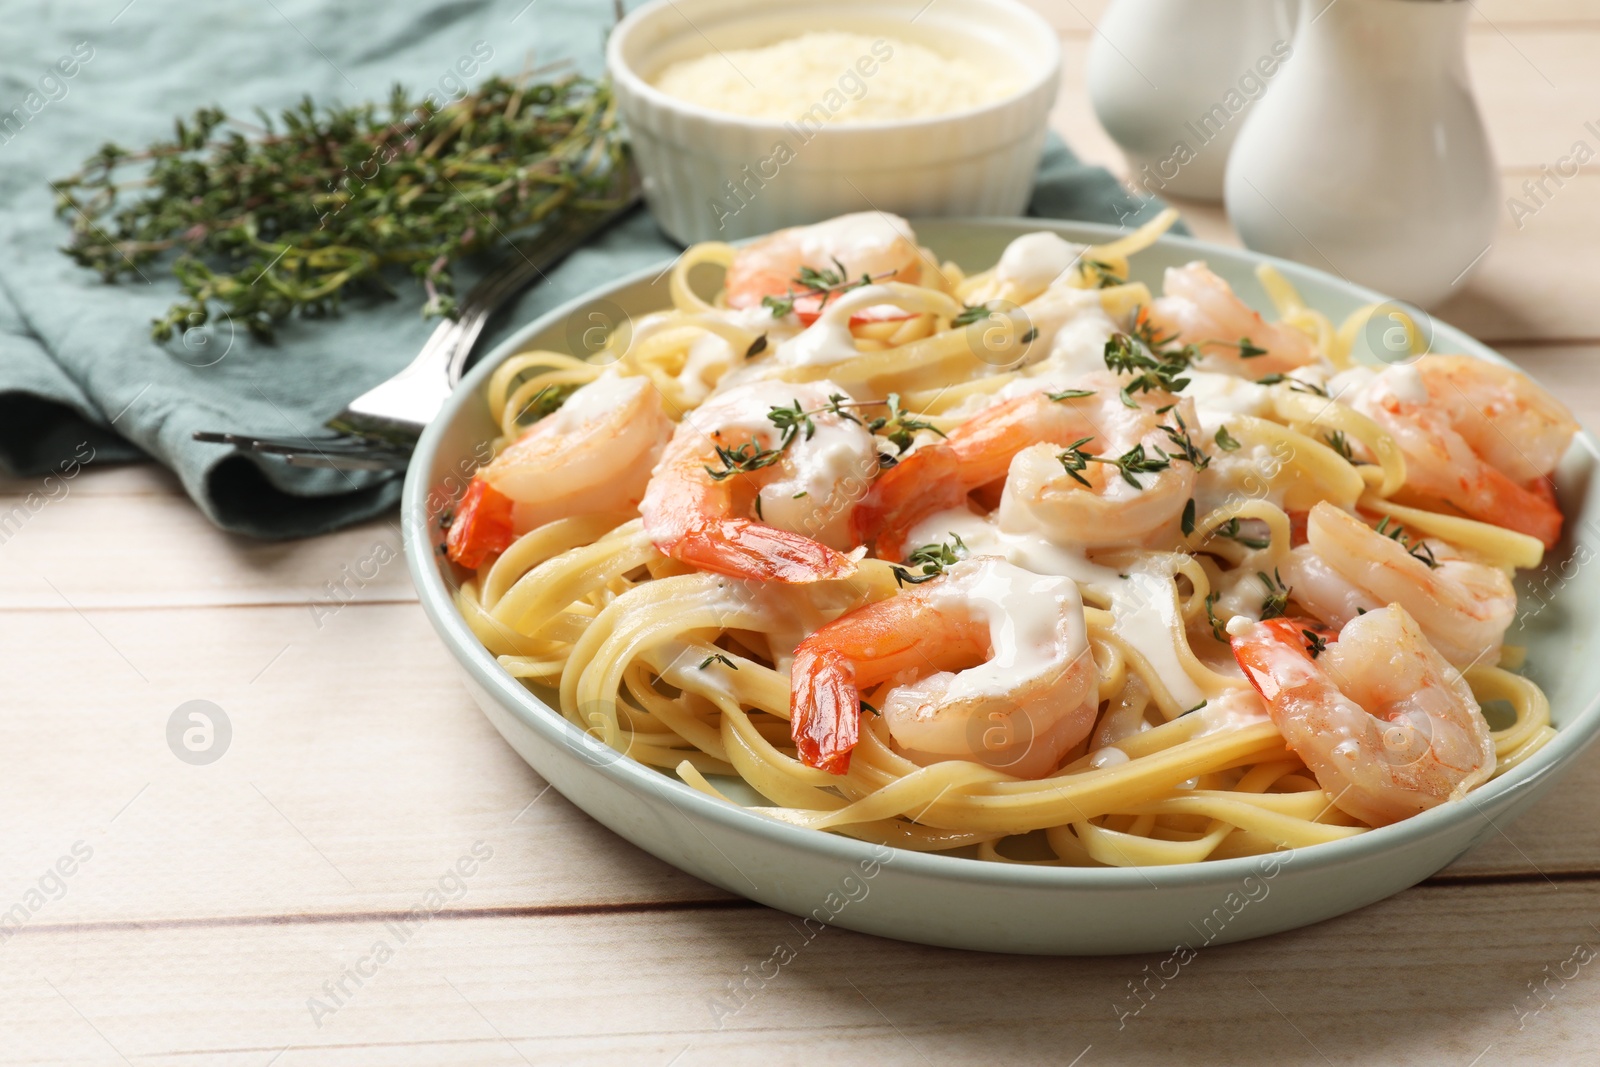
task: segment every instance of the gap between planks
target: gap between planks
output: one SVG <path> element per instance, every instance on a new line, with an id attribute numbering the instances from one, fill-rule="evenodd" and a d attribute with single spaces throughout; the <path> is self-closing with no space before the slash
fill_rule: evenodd
<path id="1" fill-rule="evenodd" d="M 401 921 L 411 914 L 403 910 L 368 911 L 131 920 L 117 920 L 30 924 L 12 931 L 12 936 L 250 927 L 295 925 L 358 924 Z M 559 918 L 596 915 L 664 913 L 694 911 L 768 910 L 762 903 L 739 897 L 701 899 L 503 906 L 474 909 L 448 909 L 431 914 L 430 921 L 463 921 L 510 918 Z M 1571 870 L 1567 871 L 1434 875 L 1411 889 L 1468 889 L 1516 885 L 1600 883 L 1600 870 Z"/>

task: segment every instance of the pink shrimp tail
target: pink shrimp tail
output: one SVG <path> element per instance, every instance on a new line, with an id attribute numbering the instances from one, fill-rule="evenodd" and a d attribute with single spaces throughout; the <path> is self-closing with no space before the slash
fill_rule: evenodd
<path id="1" fill-rule="evenodd" d="M 798 649 L 791 670 L 791 730 L 802 764 L 838 775 L 848 773 L 852 751 L 859 739 L 860 701 L 853 665 L 843 653 L 830 649 L 813 649 L 803 642 Z"/>
<path id="2" fill-rule="evenodd" d="M 730 518 L 692 521 L 675 537 L 655 541 L 659 550 L 687 564 L 732 578 L 800 584 L 848 577 L 856 572 L 856 563 L 847 556 L 809 538 L 747 519 Z"/>

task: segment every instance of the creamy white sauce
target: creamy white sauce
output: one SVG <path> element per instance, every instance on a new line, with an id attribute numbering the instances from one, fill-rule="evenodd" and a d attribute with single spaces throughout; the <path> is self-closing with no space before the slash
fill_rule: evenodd
<path id="1" fill-rule="evenodd" d="M 996 267 L 995 280 L 1003 284 L 1009 283 L 1026 292 L 1034 293 L 1044 289 L 1075 263 L 1086 247 L 1069 242 L 1052 232 L 1042 231 L 1024 235 L 1013 240 L 1004 251 Z"/>
<path id="2" fill-rule="evenodd" d="M 769 525 L 805 535 L 841 551 L 854 547 L 849 523 L 855 503 L 865 496 L 879 464 L 873 436 L 857 424 L 830 416 L 813 416 L 816 432 L 809 440 L 803 436 L 791 446 L 783 461 L 773 467 L 780 474 L 759 489 L 760 517 Z"/>
<path id="3" fill-rule="evenodd" d="M 1088 290 L 1057 284 L 1022 305 L 1017 321 L 1027 320 L 1022 329 L 1032 328 L 1037 335 L 1027 350 L 1031 360 L 1053 359 L 1053 368 L 1066 373 L 1105 369 L 1103 356 L 1105 340 L 1120 328 L 1105 312 L 1097 290 Z M 1070 327 L 1069 336 L 1063 342 L 1060 335 Z M 1062 350 L 1057 354 L 1058 342 Z"/>
<path id="4" fill-rule="evenodd" d="M 1244 414 L 1258 416 L 1267 415 L 1272 409 L 1271 392 L 1269 388 L 1235 375 L 1194 370 L 1184 373 L 1190 383 L 1182 390 L 1181 395 L 1192 397 L 1201 425 L 1212 432 L 1231 415 Z"/>
<path id="5" fill-rule="evenodd" d="M 1414 364 L 1399 364 L 1387 368 L 1376 376 L 1370 387 L 1372 392 L 1391 395 L 1403 403 L 1413 405 L 1422 405 L 1428 403 L 1428 394 L 1426 386 Z"/>
<path id="6" fill-rule="evenodd" d="M 1197 475 L 1193 491 L 1198 519 L 1217 508 L 1252 500 L 1268 501 L 1281 508 L 1287 487 L 1279 478 L 1285 462 L 1268 445 L 1257 444 L 1230 452 L 1216 447 L 1213 433 L 1197 443 L 1211 456 L 1211 463 Z M 1245 532 L 1250 537 L 1265 537 L 1265 530 L 1247 526 Z"/>
<path id="7" fill-rule="evenodd" d="M 609 417 L 619 408 L 631 405 L 645 389 L 650 387 L 648 379 L 639 375 L 623 376 L 613 367 L 599 377 L 575 390 L 557 410 L 545 418 L 556 432 L 578 434 L 587 424 Z"/>
<path id="8" fill-rule="evenodd" d="M 1118 580 L 1114 571 L 1089 561 L 1081 547 L 1056 543 L 1035 529 L 1008 530 L 1000 523 L 961 507 L 934 513 L 918 523 L 909 531 L 906 543 L 913 548 L 928 544 L 949 543 L 953 535 L 959 536 L 971 556 L 996 556 L 1035 574 L 1063 576 L 1088 585 L 1101 585 Z"/>
<path id="9" fill-rule="evenodd" d="M 808 383 L 754 381 L 717 393 L 710 401 L 686 415 L 684 420 L 720 447 L 736 449 L 752 441 L 761 449 L 776 447 L 782 435 L 768 415 L 773 407 L 792 407 L 797 401 L 810 416 L 815 432 L 808 437 L 803 429 L 777 462 L 758 472 L 760 510 L 756 515 L 763 523 L 812 538 L 837 549 L 852 548 L 849 520 L 855 504 L 865 496 L 878 463 L 875 437 L 861 424 L 823 411 L 832 395 L 849 395 L 848 391 L 828 380 Z"/>
<path id="10" fill-rule="evenodd" d="M 1130 758 L 1126 752 L 1119 748 L 1112 746 L 1099 749 L 1090 757 L 1090 766 L 1097 769 L 1114 766 L 1129 762 Z"/>
<path id="11" fill-rule="evenodd" d="M 1209 699 L 1205 707 L 1194 713 L 1201 717 L 1202 723 L 1199 736 L 1224 731 L 1238 729 L 1269 720 L 1265 703 L 1253 688 L 1240 687 L 1226 690 L 1221 696 Z"/>
<path id="12" fill-rule="evenodd" d="M 1184 708 L 1193 707 L 1205 699 L 1204 694 L 1184 669 L 1178 654 L 1175 635 L 1183 630 L 1176 600 L 1176 589 L 1171 575 L 1144 567 L 1131 572 L 1111 590 L 1113 631 L 1142 656 L 1176 701 Z"/>
<path id="13" fill-rule="evenodd" d="M 1338 373 L 1329 379 L 1327 388 L 1331 397 L 1337 399 L 1352 398 L 1365 392 L 1377 377 L 1377 372 L 1368 366 L 1354 366 Z"/>
<path id="14" fill-rule="evenodd" d="M 829 365 L 851 359 L 860 354 L 849 328 L 850 317 L 893 299 L 895 292 L 884 285 L 870 285 L 851 290 L 841 297 L 830 300 L 816 321 L 796 336 L 783 342 L 778 347 L 776 357 L 781 364 L 792 367 Z"/>
<path id="15" fill-rule="evenodd" d="M 961 561 L 947 570 L 944 580 L 929 588 L 930 602 L 937 610 L 965 614 L 987 623 L 992 653 L 989 661 L 956 674 L 944 692 L 951 701 L 1007 696 L 1028 680 L 1046 678 L 1089 651 L 1082 603 L 1076 584 L 1067 578 L 1035 574 L 990 556 Z"/>

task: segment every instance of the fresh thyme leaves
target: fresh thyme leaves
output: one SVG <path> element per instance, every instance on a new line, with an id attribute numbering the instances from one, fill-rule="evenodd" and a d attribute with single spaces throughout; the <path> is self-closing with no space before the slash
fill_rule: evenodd
<path id="1" fill-rule="evenodd" d="M 334 313 L 348 295 L 394 295 L 392 270 L 407 268 L 423 282 L 425 315 L 454 315 L 453 266 L 466 254 L 487 250 L 533 223 L 554 231 L 579 215 L 613 208 L 628 163 L 610 87 L 582 77 L 564 76 L 535 82 L 490 78 L 460 100 L 441 106 L 396 87 L 385 103 L 322 107 L 308 99 L 274 117 L 260 111 L 255 122 L 237 122 L 215 107 L 177 121 L 174 137 L 134 151 L 108 143 L 75 174 L 55 182 L 56 210 L 72 227 L 63 252 L 110 283 L 147 273 L 152 263 L 167 257 L 185 296 L 152 322 L 157 341 L 222 315 L 265 340 L 293 313 L 312 319 Z"/>
<path id="2" fill-rule="evenodd" d="M 1249 337 L 1244 337 L 1236 342 L 1210 340 L 1203 342 L 1201 346 L 1218 346 L 1238 349 L 1240 359 L 1248 359 L 1260 357 L 1268 354 L 1268 350 L 1253 344 Z"/>
<path id="3" fill-rule="evenodd" d="M 902 454 L 910 448 L 916 431 L 928 430 L 943 438 L 945 434 L 929 422 L 909 414 L 902 408 L 898 394 L 890 394 L 885 401 L 852 401 L 844 394 L 830 394 L 827 405 L 807 410 L 797 398 L 789 405 L 772 405 L 766 416 L 780 434 L 779 440 L 770 448 L 763 448 L 753 439 L 735 448 L 716 445 L 716 454 L 722 465 L 720 469 L 706 466 L 707 473 L 717 482 L 736 474 L 753 472 L 775 464 L 796 440 L 812 438 L 816 431 L 814 416 L 828 413 L 858 424 L 863 424 L 862 419 L 850 410 L 866 407 L 888 406 L 889 412 L 864 424 L 869 431 L 886 437 Z M 896 458 L 880 452 L 880 467 L 886 469 L 896 462 Z"/>
<path id="4" fill-rule="evenodd" d="M 1142 443 L 1137 444 L 1121 455 L 1113 459 L 1083 451 L 1083 446 L 1094 439 L 1091 437 L 1084 437 L 1067 446 L 1057 456 L 1067 474 L 1082 485 L 1092 488 L 1092 484 L 1081 474 L 1090 462 L 1106 464 L 1116 467 L 1124 480 L 1137 489 L 1145 488 L 1135 475 L 1145 473 L 1153 473 L 1168 469 L 1172 458 L 1159 448 L 1155 449 L 1160 458 L 1148 456 Z"/>
<path id="5" fill-rule="evenodd" d="M 1279 373 L 1264 376 L 1255 380 L 1257 385 L 1264 385 L 1287 384 L 1291 390 L 1311 395 L 1316 395 L 1326 398 L 1330 397 L 1325 389 L 1313 383 Z"/>
<path id="6" fill-rule="evenodd" d="M 704 468 L 714 481 L 720 482 L 738 473 L 748 473 L 765 468 L 777 462 L 790 441 L 786 440 L 774 449 L 762 449 L 756 441 L 752 440 L 732 449 L 719 445 L 715 446 L 716 455 L 723 465 L 720 470 L 708 466 Z"/>
<path id="7" fill-rule="evenodd" d="M 865 273 L 853 280 L 849 278 L 847 270 L 838 259 L 833 258 L 834 269 L 818 270 L 809 266 L 801 266 L 790 287 L 783 296 L 768 296 L 763 298 L 762 305 L 770 310 L 774 318 L 781 318 L 793 312 L 795 301 L 803 297 L 820 297 L 819 312 L 834 295 L 871 284 L 876 278 Z M 878 277 L 888 277 L 890 272 Z"/>
<path id="8" fill-rule="evenodd" d="M 1400 524 L 1391 525 L 1390 517 L 1384 516 L 1376 528 L 1376 532 L 1394 540 L 1407 549 L 1409 554 L 1424 563 L 1431 569 L 1437 569 L 1440 565 L 1431 547 L 1420 541 L 1413 543 Z"/>
<path id="9" fill-rule="evenodd" d="M 1307 642 L 1307 651 L 1312 659 L 1316 659 L 1327 647 L 1327 641 L 1315 631 L 1308 629 L 1302 629 L 1301 633 Z"/>
<path id="10" fill-rule="evenodd" d="M 754 340 L 747 349 L 745 353 L 745 359 L 752 358 L 768 349 L 769 343 L 767 334 L 763 333 Z"/>
<path id="11" fill-rule="evenodd" d="M 906 558 L 906 563 L 921 570 L 919 574 L 905 567 L 895 565 L 892 569 L 898 585 L 920 584 L 941 575 L 946 568 L 960 561 L 967 549 L 960 536 L 951 531 L 951 542 L 924 545 L 912 551 Z"/>
<path id="12" fill-rule="evenodd" d="M 1192 465 L 1197 471 L 1207 469 L 1211 460 L 1192 440 L 1189 429 L 1180 413 L 1172 410 L 1172 417 L 1177 426 L 1161 425 L 1160 429 L 1167 435 L 1175 450 L 1171 458 L 1180 459 Z"/>
<path id="13" fill-rule="evenodd" d="M 1237 451 L 1241 446 L 1240 442 L 1228 432 L 1227 428 L 1224 424 L 1217 431 L 1214 439 L 1218 447 L 1225 451 Z"/>
<path id="14" fill-rule="evenodd" d="M 1324 435 L 1328 443 L 1342 458 L 1351 463 L 1355 462 L 1348 439 L 1343 431 L 1333 430 Z"/>
<path id="15" fill-rule="evenodd" d="M 1126 284 L 1126 278 L 1116 273 L 1112 265 L 1099 260 L 1085 259 L 1080 263 L 1080 270 L 1085 279 L 1092 273 L 1097 276 L 1096 288 L 1108 288 Z"/>
<path id="16" fill-rule="evenodd" d="M 532 417 L 533 422 L 545 418 L 560 408 L 565 402 L 580 386 L 576 383 L 547 386 L 539 390 L 523 409 L 523 414 Z"/>
<path id="17" fill-rule="evenodd" d="M 1180 716 L 1193 713 L 1205 708 L 1208 702 L 1207 700 L 1202 700 L 1201 702 L 1194 706 L 1183 711 Z"/>
<path id="18" fill-rule="evenodd" d="M 1267 548 L 1270 544 L 1270 538 L 1254 538 L 1241 533 L 1241 520 L 1235 516 L 1212 531 L 1212 536 L 1218 536 L 1233 540 L 1249 548 L 1257 550 Z"/>
<path id="19" fill-rule="evenodd" d="M 1182 376 L 1197 354 L 1193 346 L 1163 351 L 1147 350 L 1133 334 L 1115 333 L 1106 341 L 1103 357 L 1106 367 L 1115 373 L 1136 375 L 1120 390 L 1120 398 L 1126 407 L 1138 407 L 1132 395 L 1139 392 L 1180 392 L 1190 381 Z"/>
<path id="20" fill-rule="evenodd" d="M 1196 513 L 1196 501 L 1191 497 L 1186 504 L 1181 519 L 1181 530 L 1186 537 L 1192 535 L 1195 529 Z"/>
<path id="21" fill-rule="evenodd" d="M 1219 593 L 1211 592 L 1205 599 L 1204 603 L 1207 619 L 1215 639 L 1224 643 L 1228 642 L 1228 636 L 1223 623 L 1219 620 L 1214 611 L 1214 607 L 1219 597 Z"/>
<path id="22" fill-rule="evenodd" d="M 1046 393 L 1049 400 L 1060 402 L 1072 399 L 1084 398 L 1094 395 L 1094 390 L 1080 389 L 1066 389 L 1059 392 Z"/>
<path id="23" fill-rule="evenodd" d="M 866 425 L 870 432 L 883 435 L 897 448 L 898 454 L 904 454 L 912 444 L 915 432 L 927 429 L 943 439 L 946 435 L 929 422 L 907 414 L 901 406 L 898 394 L 891 393 L 885 402 L 889 409 L 888 414 L 874 419 Z"/>
<path id="24" fill-rule="evenodd" d="M 860 706 L 863 711 L 876 715 L 880 714 L 879 709 L 873 705 L 864 700 L 859 700 Z"/>
<path id="25" fill-rule="evenodd" d="M 1030 326 L 1022 335 L 1019 339 L 1019 343 L 1023 345 L 1028 345 L 1038 338 L 1039 332 L 1037 328 Z"/>
<path id="26" fill-rule="evenodd" d="M 953 326 L 960 327 L 972 324 L 992 315 L 992 309 L 983 304 L 978 305 L 965 305 L 963 309 L 952 321 Z"/>
<path id="27" fill-rule="evenodd" d="M 1096 457 L 1082 451 L 1082 446 L 1093 440 L 1093 437 L 1084 437 L 1067 446 L 1063 452 L 1057 454 L 1057 458 L 1062 464 L 1066 473 L 1085 487 L 1092 488 L 1092 484 L 1081 474 L 1087 467 L 1088 462 Z"/>
<path id="28" fill-rule="evenodd" d="M 703 670 L 709 666 L 715 661 L 733 670 L 739 670 L 738 666 L 730 659 L 726 655 L 719 653 L 714 653 L 708 656 L 698 665 L 698 669 Z"/>
<path id="29" fill-rule="evenodd" d="M 1162 336 L 1157 334 L 1154 324 L 1150 320 L 1147 308 L 1141 307 L 1136 311 L 1133 336 L 1153 351 L 1161 350 L 1176 340 L 1176 334 Z"/>
<path id="30" fill-rule="evenodd" d="M 1096 462 L 1111 463 L 1117 467 L 1123 479 L 1135 488 L 1140 489 L 1145 488 L 1134 476 L 1141 473 L 1154 473 L 1170 468 L 1171 457 L 1157 447 L 1160 458 L 1151 457 L 1146 454 L 1143 443 L 1135 445 L 1113 461 L 1093 456 L 1087 457 Z"/>
<path id="31" fill-rule="evenodd" d="M 1271 577 L 1264 572 L 1258 572 L 1257 576 L 1265 588 L 1267 595 L 1262 604 L 1260 619 L 1264 621 L 1285 616 L 1290 590 L 1282 581 L 1276 567 Z"/>

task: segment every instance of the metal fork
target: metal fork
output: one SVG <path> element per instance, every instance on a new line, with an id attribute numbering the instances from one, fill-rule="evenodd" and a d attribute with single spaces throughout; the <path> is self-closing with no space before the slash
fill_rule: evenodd
<path id="1" fill-rule="evenodd" d="M 600 214 L 575 216 L 550 234 L 541 234 L 537 241 L 515 246 L 503 264 L 476 284 L 462 301 L 457 319 L 441 321 L 415 359 L 398 373 L 359 396 L 324 425 L 335 433 L 322 437 L 275 437 L 204 431 L 192 434 L 196 441 L 233 445 L 246 450 L 281 456 L 291 465 L 346 470 L 403 470 L 419 437 L 459 381 L 473 347 L 495 310 L 594 236 L 630 211 L 640 200 L 640 191 L 634 182 L 616 207 Z"/>

